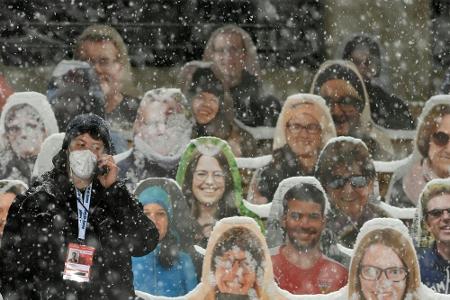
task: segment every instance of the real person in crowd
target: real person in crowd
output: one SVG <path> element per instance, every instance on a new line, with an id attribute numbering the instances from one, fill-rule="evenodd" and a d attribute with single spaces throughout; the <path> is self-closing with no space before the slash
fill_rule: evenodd
<path id="1" fill-rule="evenodd" d="M 262 87 L 260 76 L 259 64 L 257 56 L 257 50 L 249 34 L 241 28 L 233 24 L 229 24 L 215 30 L 211 35 L 205 47 L 202 60 L 215 62 L 225 75 L 225 80 L 230 90 L 233 101 L 236 118 L 245 125 L 250 126 L 275 126 L 281 107 L 279 100 L 272 96 L 263 96 Z"/>
<path id="2" fill-rule="evenodd" d="M 350 136 L 358 138 L 364 141 L 368 147 L 372 156 L 376 160 L 390 160 L 393 155 L 393 147 L 388 135 L 378 126 L 372 121 L 370 109 L 369 99 L 364 82 L 355 65 L 349 61 L 334 60 L 323 63 L 315 75 L 311 88 L 311 93 L 319 95 L 325 99 L 330 110 L 336 129 L 337 136 Z"/>
<path id="3" fill-rule="evenodd" d="M 123 183 L 118 180 L 118 169 L 112 156 L 114 152 L 108 125 L 105 120 L 95 115 L 87 114 L 75 117 L 68 125 L 61 150 L 53 159 L 54 168 L 45 174 L 24 194 L 18 196 L 10 208 L 0 250 L 0 272 L 2 284 L 1 293 L 7 299 L 128 299 L 135 296 L 132 279 L 131 256 L 141 256 L 147 254 L 156 247 L 159 237 L 157 229 L 151 220 L 144 215 L 142 207 L 130 194 Z M 68 263 L 69 253 L 77 250 L 80 254 L 79 264 Z"/>
<path id="4" fill-rule="evenodd" d="M 14 91 L 10 84 L 8 82 L 6 78 L 2 72 L 0 72 L 0 112 L 1 112 L 3 107 L 5 104 L 8 97 L 14 93 Z"/>
<path id="5" fill-rule="evenodd" d="M 250 134 L 236 124 L 235 117 L 227 83 L 224 81 L 224 77 L 220 70 L 214 63 L 208 62 L 193 61 L 185 65 L 179 75 L 182 90 L 190 102 L 192 111 L 195 121 L 195 125 L 193 131 L 193 137 L 210 136 L 214 136 L 227 141 L 231 147 L 236 157 L 242 156 L 247 157 L 258 155 L 259 151 L 256 146 L 256 142 Z"/>
<path id="6" fill-rule="evenodd" d="M 341 262 L 347 264 L 344 257 L 334 256 L 332 246 L 337 243 L 349 248 L 353 247 L 357 235 L 362 225 L 369 220 L 378 217 L 385 217 L 389 216 L 387 212 L 377 205 L 375 197 L 377 196 L 375 185 L 376 181 L 376 174 L 374 164 L 367 147 L 362 140 L 349 137 L 338 137 L 330 140 L 323 150 L 319 157 L 316 168 L 315 177 L 319 179 L 327 194 L 330 204 L 330 209 L 326 216 L 327 220 L 327 234 L 331 234 L 331 239 L 326 246 L 325 251 L 330 251 L 327 254 Z"/>
<path id="7" fill-rule="evenodd" d="M 419 118 L 416 137 L 414 142 L 415 147 L 411 156 L 401 166 L 397 168 L 392 176 L 390 186 L 387 192 L 386 198 L 389 203 L 394 206 L 405 207 L 416 207 L 420 194 L 426 183 L 435 178 L 445 178 L 449 177 L 450 160 L 450 147 L 449 143 L 450 129 L 450 95 L 438 95 L 430 98 L 426 103 Z"/>
<path id="8" fill-rule="evenodd" d="M 188 295 L 187 299 L 224 300 L 224 299 L 245 300 L 265 300 L 286 299 L 282 297 L 281 298 L 273 281 L 272 268 L 270 262 L 270 255 L 264 238 L 257 223 L 253 219 L 246 217 L 234 217 L 223 219 L 215 226 L 205 252 L 205 256 L 203 264 L 203 273 L 201 283 L 192 294 Z"/>
<path id="9" fill-rule="evenodd" d="M 1 244 L 1 240 L 9 209 L 16 196 L 25 192 L 29 187 L 23 182 L 19 180 L 0 180 L 0 246 Z"/>
<path id="10" fill-rule="evenodd" d="M 34 92 L 18 92 L 11 95 L 8 99 L 7 103 L 4 107 L 0 117 L 0 179 L 14 179 L 21 180 L 26 183 L 30 183 L 34 164 L 37 156 L 40 151 L 42 143 L 47 136 L 58 132 L 58 125 L 50 105 L 44 95 Z"/>
<path id="11" fill-rule="evenodd" d="M 336 291 L 347 284 L 347 270 L 343 265 L 325 256 L 320 248 L 321 235 L 326 225 L 326 210 L 328 202 L 325 192 L 315 177 L 292 177 L 282 181 L 279 186 L 278 198 L 272 202 L 272 209 L 277 211 L 271 211 L 268 223 L 268 233 L 271 242 L 273 234 L 279 234 L 278 240 L 281 242 L 271 256 L 275 279 L 279 287 L 293 294 L 325 294 Z M 280 217 L 275 220 L 275 216 Z"/>
<path id="12" fill-rule="evenodd" d="M 172 199 L 171 195 L 161 186 L 154 185 L 146 188 L 143 191 L 136 195 L 139 201 L 143 206 L 145 215 L 151 219 L 156 226 L 159 232 L 159 243 L 155 250 L 145 256 L 132 258 L 132 266 L 134 278 L 134 289 L 154 295 L 173 297 L 185 295 L 195 287 L 198 283 L 195 269 L 191 257 L 185 252 L 180 249 L 179 235 L 174 226 L 175 221 L 173 211 L 172 202 L 177 199 Z"/>
<path id="13" fill-rule="evenodd" d="M 86 113 L 93 113 L 101 116 L 105 116 L 105 102 L 104 95 L 102 90 L 96 73 L 93 67 L 86 62 L 74 60 L 61 60 L 53 71 L 47 89 L 47 98 L 52 107 L 56 117 L 60 131 L 64 131 L 67 126 L 69 121 L 76 115 Z M 116 150 L 120 146 L 125 149 L 127 145 L 115 145 Z"/>
<path id="14" fill-rule="evenodd" d="M 204 137 L 193 140 L 186 149 L 181 159 L 177 175 L 177 181 L 181 188 L 187 202 L 188 209 L 185 213 L 190 215 L 195 225 L 190 234 L 193 244 L 205 247 L 215 223 L 219 220 L 225 217 L 235 216 L 245 212 L 242 202 L 242 191 L 240 175 L 234 157 L 228 144 L 222 140 L 212 137 Z M 192 254 L 197 270 L 197 274 L 201 274 L 201 263 L 202 259 L 194 251 Z"/>
<path id="15" fill-rule="evenodd" d="M 271 202 L 278 185 L 283 179 L 294 176 L 309 175 L 313 175 L 317 159 L 322 148 L 326 144 L 330 138 L 335 137 L 336 133 L 332 118 L 324 100 L 320 96 L 309 94 L 296 94 L 288 97 L 283 107 L 275 129 L 273 146 L 272 161 L 266 166 L 262 168 L 255 179 L 254 191 L 262 200 L 251 199 L 251 201 L 260 203 L 267 202 Z"/>
<path id="16" fill-rule="evenodd" d="M 134 83 L 126 45 L 118 32 L 112 27 L 105 25 L 92 25 L 85 29 L 77 39 L 74 50 L 74 57 L 79 60 L 86 61 L 92 65 L 97 73 L 100 84 L 105 97 L 105 119 L 111 123 L 112 135 L 114 143 L 121 145 L 126 142 L 132 144 L 132 128 L 136 115 L 139 104 L 136 89 Z"/>
<path id="17" fill-rule="evenodd" d="M 376 218 L 364 224 L 358 236 L 353 252 L 349 273 L 348 288 L 346 292 L 345 299 L 383 299 L 400 300 L 439 299 L 439 297 L 420 283 L 421 277 L 416 254 L 412 240 L 405 225 L 399 219 L 385 218 Z"/>
<path id="18" fill-rule="evenodd" d="M 370 102 L 371 116 L 375 123 L 383 127 L 390 129 L 414 129 L 414 122 L 406 104 L 403 100 L 393 94 L 388 92 L 377 80 L 382 70 L 381 53 L 380 45 L 372 38 L 366 35 L 357 35 L 347 42 L 345 45 L 342 58 L 350 61 L 354 63 L 364 80 Z"/>
<path id="19" fill-rule="evenodd" d="M 439 293 L 450 294 L 450 276 L 449 272 L 450 266 L 450 236 L 449 232 L 450 222 L 450 179 L 433 179 L 427 183 L 420 197 L 417 209 L 417 221 L 414 232 L 417 246 L 418 246 L 418 255 L 422 281 L 427 286 Z"/>
<path id="20" fill-rule="evenodd" d="M 133 149 L 127 152 L 127 156 L 117 162 L 120 169 L 119 176 L 125 179 L 130 190 L 134 189 L 139 180 L 149 177 L 162 177 L 175 178 L 180 158 L 185 148 L 190 141 L 192 133 L 193 121 L 189 105 L 185 97 L 179 89 L 171 88 L 158 88 L 147 92 L 141 101 L 133 128 L 134 144 Z"/>

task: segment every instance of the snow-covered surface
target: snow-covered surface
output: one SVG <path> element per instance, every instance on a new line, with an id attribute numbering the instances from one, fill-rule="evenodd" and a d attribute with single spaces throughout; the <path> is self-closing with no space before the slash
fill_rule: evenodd
<path id="1" fill-rule="evenodd" d="M 272 159 L 272 155 L 264 155 L 266 156 L 254 157 L 238 157 L 236 158 L 236 162 L 239 168 L 256 169 L 262 168 L 270 163 Z"/>
<path id="2" fill-rule="evenodd" d="M 253 127 L 247 126 L 237 119 L 234 119 L 234 120 L 238 126 L 242 129 L 243 129 L 252 135 L 254 139 L 258 140 L 265 139 L 273 139 L 275 128 L 273 127 L 263 126 L 259 126 Z"/>
<path id="3" fill-rule="evenodd" d="M 65 74 L 70 70 L 75 69 L 81 68 L 86 69 L 84 68 L 89 69 L 90 67 L 89 63 L 83 61 L 75 60 L 62 60 L 55 68 L 53 71 L 52 76 L 57 77 L 63 76 Z"/>
<path id="4" fill-rule="evenodd" d="M 263 204 L 259 204 L 261 205 L 251 203 L 246 200 L 243 200 L 243 202 L 246 208 L 247 208 L 262 218 L 266 218 L 269 216 L 272 205 L 272 203 Z"/>
<path id="5" fill-rule="evenodd" d="M 4 193 L 9 189 L 14 186 L 21 186 L 23 190 L 27 190 L 28 189 L 28 185 L 22 181 L 21 180 L 3 179 L 5 180 L 0 180 L 0 183 L 7 183 L 2 187 L 0 189 L 0 194 Z"/>
<path id="6" fill-rule="evenodd" d="M 15 106 L 23 104 L 29 105 L 35 109 L 39 114 L 43 121 L 46 129 L 47 136 L 58 132 L 59 131 L 56 119 L 53 111 L 50 105 L 47 100 L 46 96 L 40 93 L 34 92 L 16 92 L 9 97 L 5 105 L 2 110 L 0 118 L 0 135 L 3 135 L 5 132 L 5 119 L 7 114 L 9 110 Z"/>
<path id="7" fill-rule="evenodd" d="M 382 201 L 380 201 L 378 205 L 392 217 L 394 218 L 403 219 L 414 219 L 414 217 L 416 213 L 416 208 L 401 208 L 390 205 Z"/>
<path id="8" fill-rule="evenodd" d="M 53 167 L 52 159 L 61 149 L 65 135 L 65 133 L 56 133 L 47 137 L 44 141 L 41 147 L 41 150 L 38 155 L 32 173 L 32 177 L 36 177 L 40 176 L 46 172 L 51 170 Z"/>
<path id="9" fill-rule="evenodd" d="M 399 168 L 403 166 L 410 160 L 410 156 L 400 160 L 390 161 L 374 161 L 375 170 L 378 172 L 383 173 L 392 173 L 396 171 Z"/>

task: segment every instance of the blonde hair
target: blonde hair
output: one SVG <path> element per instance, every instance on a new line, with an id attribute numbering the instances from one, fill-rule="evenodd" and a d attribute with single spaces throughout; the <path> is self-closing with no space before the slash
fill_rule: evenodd
<path id="1" fill-rule="evenodd" d="M 381 244 L 392 249 L 396 253 L 403 263 L 408 271 L 405 295 L 404 299 L 409 296 L 411 300 L 419 300 L 416 293 L 418 291 L 420 284 L 420 272 L 416 253 L 411 241 L 409 240 L 400 232 L 391 228 L 385 228 L 381 229 L 376 229 L 366 234 L 361 240 L 354 251 L 354 255 L 351 262 L 349 271 L 348 292 L 348 299 L 365 299 L 361 290 L 361 285 L 359 277 L 359 270 L 361 262 L 368 248 L 372 245 L 377 244 Z"/>

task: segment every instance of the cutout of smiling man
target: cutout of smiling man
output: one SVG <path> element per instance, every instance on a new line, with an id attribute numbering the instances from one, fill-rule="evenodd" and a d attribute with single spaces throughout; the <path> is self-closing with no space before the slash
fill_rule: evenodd
<path id="1" fill-rule="evenodd" d="M 283 202 L 284 212 L 281 223 L 285 236 L 285 243 L 279 249 L 278 253 L 272 256 L 272 260 L 275 279 L 279 286 L 293 294 L 324 294 L 338 290 L 347 283 L 348 273 L 344 266 L 324 255 L 320 248 L 320 236 L 326 225 L 325 212 L 326 195 L 321 190 L 311 183 L 300 183 L 289 189 L 284 196 Z"/>

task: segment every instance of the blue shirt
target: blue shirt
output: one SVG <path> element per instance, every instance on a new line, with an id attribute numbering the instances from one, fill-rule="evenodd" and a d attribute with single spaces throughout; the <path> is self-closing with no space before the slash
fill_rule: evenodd
<path id="1" fill-rule="evenodd" d="M 154 295 L 172 297 L 181 296 L 186 294 L 193 289 L 194 289 L 198 282 L 196 272 L 191 258 L 187 253 L 180 251 L 178 254 L 178 260 L 175 265 L 168 269 L 164 268 L 159 262 L 158 255 L 160 251 L 160 244 L 154 251 L 143 257 L 132 257 L 132 269 L 134 277 L 134 289 Z"/>
<path id="2" fill-rule="evenodd" d="M 418 249 L 418 256 L 420 268 L 421 278 L 422 282 L 427 286 L 432 289 L 436 292 L 446 294 L 450 294 L 450 262 L 446 260 L 439 254 L 437 250 L 436 243 L 430 248 L 426 248 Z"/>

